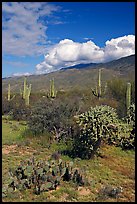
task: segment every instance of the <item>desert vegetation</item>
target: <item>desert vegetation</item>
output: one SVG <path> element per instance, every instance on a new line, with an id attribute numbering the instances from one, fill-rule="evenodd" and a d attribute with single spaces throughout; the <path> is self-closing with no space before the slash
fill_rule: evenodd
<path id="1" fill-rule="evenodd" d="M 10 83 L 7 88 L 7 92 L 3 92 L 2 101 L 3 160 L 3 187 L 2 191 L 3 201 L 48 201 L 100 201 L 126 201 L 124 202 L 134 201 L 134 166 L 135 134 L 135 85 L 133 80 L 127 80 L 120 78 L 113 78 L 109 80 L 102 81 L 103 70 L 98 69 L 95 86 L 85 89 L 78 88 L 58 90 L 56 87 L 56 79 L 51 78 L 47 92 L 32 92 L 33 85 L 29 84 L 29 79 L 24 78 L 23 87 L 19 87 L 20 91 L 15 93 L 12 91 Z"/>

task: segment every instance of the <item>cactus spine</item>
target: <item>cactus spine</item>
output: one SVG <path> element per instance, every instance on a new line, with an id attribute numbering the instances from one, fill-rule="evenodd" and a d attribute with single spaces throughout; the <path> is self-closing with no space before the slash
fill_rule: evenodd
<path id="1" fill-rule="evenodd" d="M 128 82 L 127 85 L 126 98 L 126 106 L 128 112 L 128 109 L 131 104 L 131 83 Z"/>
<path id="2" fill-rule="evenodd" d="M 92 90 L 93 95 L 94 95 L 99 98 L 97 99 L 100 99 L 102 93 L 101 92 L 101 69 L 99 69 L 98 74 L 98 85 L 96 86 L 96 90 L 94 90 L 96 91 Z"/>
<path id="3" fill-rule="evenodd" d="M 10 101 L 16 96 L 14 95 L 11 99 L 11 91 L 10 84 L 8 84 L 8 101 Z"/>
<path id="4" fill-rule="evenodd" d="M 50 90 L 48 96 L 50 98 L 55 98 L 57 93 L 57 91 L 55 91 L 54 81 L 54 77 L 51 81 L 50 79 Z"/>

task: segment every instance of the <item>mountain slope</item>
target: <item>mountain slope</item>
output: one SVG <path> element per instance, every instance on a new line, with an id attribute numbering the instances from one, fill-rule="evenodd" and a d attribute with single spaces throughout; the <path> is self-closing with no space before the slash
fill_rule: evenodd
<path id="1" fill-rule="evenodd" d="M 64 89 L 64 90 L 76 88 L 83 89 L 90 89 L 91 87 L 95 87 L 98 77 L 98 68 L 102 68 L 102 83 L 104 83 L 108 80 L 115 77 L 116 78 L 120 77 L 134 80 L 135 74 L 135 55 L 130 56 L 126 57 L 114 61 L 102 64 L 99 64 L 94 67 L 95 66 L 90 66 L 80 69 L 74 69 L 76 68 L 70 69 L 63 69 L 56 72 L 51 73 L 42 75 L 32 75 L 27 77 L 28 84 L 32 83 L 32 92 L 47 92 L 49 89 L 49 85 L 50 81 L 54 76 L 55 82 L 55 86 L 56 90 Z M 2 92 L 7 92 L 8 84 L 9 82 L 11 85 L 11 92 L 20 92 L 20 88 L 23 88 L 23 82 L 24 78 L 23 76 L 21 77 L 16 77 L 4 79 L 2 81 Z"/>

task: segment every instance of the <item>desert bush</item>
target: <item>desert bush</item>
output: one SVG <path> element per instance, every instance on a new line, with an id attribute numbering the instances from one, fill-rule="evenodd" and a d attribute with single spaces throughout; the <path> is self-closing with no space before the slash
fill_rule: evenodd
<path id="1" fill-rule="evenodd" d="M 7 114 L 10 112 L 14 105 L 15 101 L 15 99 L 11 101 L 8 101 L 7 98 L 6 94 L 3 94 L 2 97 L 2 115 Z"/>
<path id="2" fill-rule="evenodd" d="M 55 139 L 59 140 L 58 139 L 66 135 L 69 135 L 71 131 L 71 126 L 73 122 L 72 117 L 74 115 L 77 113 L 79 106 L 78 101 L 72 100 L 74 101 L 69 101 L 68 99 L 64 99 L 64 101 L 56 98 L 56 99 L 53 100 L 49 99 L 43 100 L 36 105 L 32 110 L 30 117 L 28 121 L 28 126 L 30 130 L 34 133 L 34 135 L 42 134 L 46 131 L 52 132 L 55 136 Z"/>
<path id="3" fill-rule="evenodd" d="M 125 134 L 123 137 L 122 135 L 119 141 L 119 146 L 121 146 L 121 148 L 125 150 L 130 149 L 135 149 L 135 104 L 133 104 L 128 108 L 127 115 L 125 118 L 126 123 L 127 122 L 129 130 L 128 131 L 127 130 L 128 134 Z M 124 131 L 126 126 L 126 124 L 124 127 Z"/>
<path id="4" fill-rule="evenodd" d="M 18 98 L 14 103 L 13 107 L 11 109 L 11 113 L 12 119 L 20 121 L 18 120 L 27 120 L 27 119 L 29 116 L 31 112 L 31 109 L 30 105 L 29 107 L 26 106 L 24 100 L 22 98 Z"/>
<path id="5" fill-rule="evenodd" d="M 6 97 L 5 98 L 3 94 L 2 103 L 2 112 L 3 114 L 7 114 L 11 116 L 12 119 L 17 120 L 26 120 L 30 113 L 30 106 L 28 107 L 26 107 L 24 100 L 21 98 L 19 94 L 16 94 L 15 98 L 13 100 L 9 101 L 8 101 Z"/>
<path id="6" fill-rule="evenodd" d="M 117 100 L 118 105 L 117 106 L 117 112 L 119 117 L 121 118 L 125 117 L 127 112 L 126 105 L 126 93 L 127 83 L 125 79 L 115 78 L 114 79 L 107 81 L 107 88 L 108 92 L 107 93 L 109 98 Z M 131 81 L 131 103 L 134 103 L 135 101 L 135 82 L 133 81 Z"/>

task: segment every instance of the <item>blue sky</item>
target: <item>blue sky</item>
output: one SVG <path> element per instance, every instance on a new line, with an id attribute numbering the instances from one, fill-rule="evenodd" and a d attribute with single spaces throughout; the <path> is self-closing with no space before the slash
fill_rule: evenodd
<path id="1" fill-rule="evenodd" d="M 40 2 L 3 2 L 2 7 L 2 77 L 5 77 L 13 75 L 32 74 L 38 74 L 47 73 L 58 70 L 62 67 L 70 66 L 81 63 L 96 63 L 109 61 L 133 54 L 135 53 L 135 2 L 54 2 L 50 3 Z"/>

